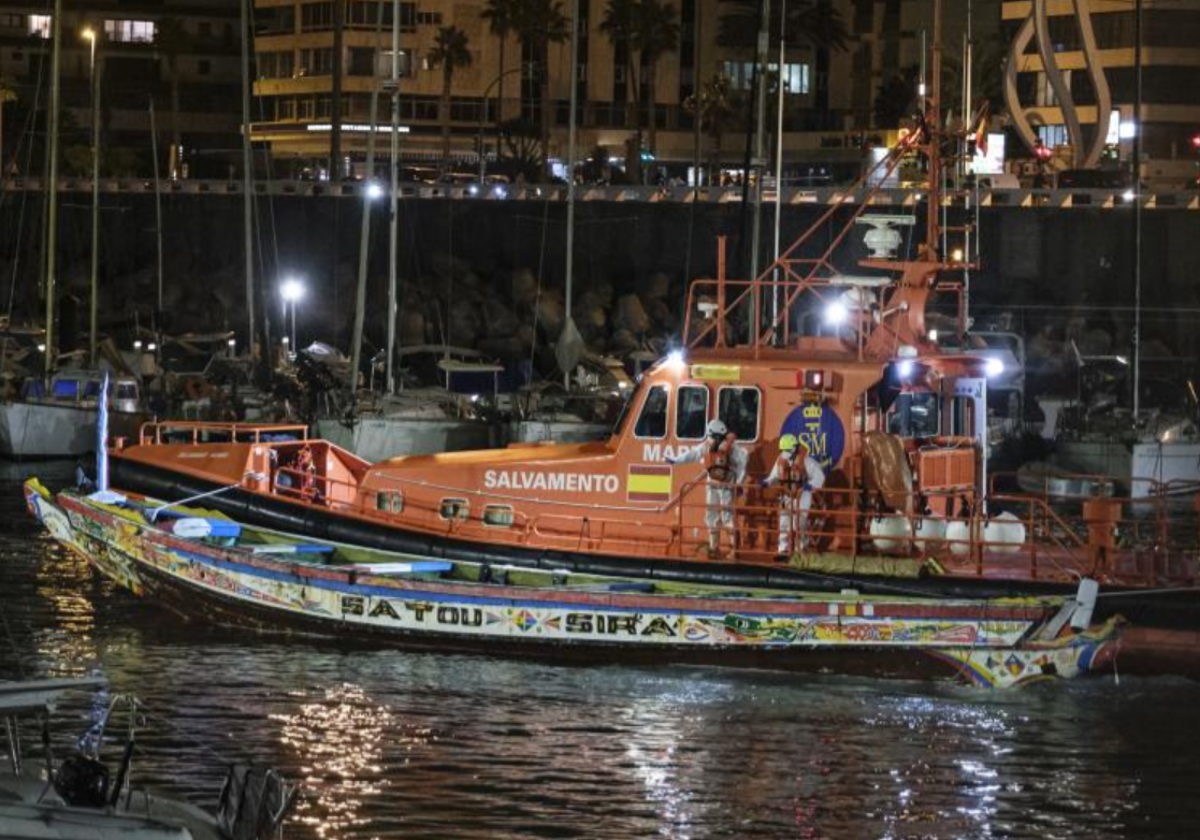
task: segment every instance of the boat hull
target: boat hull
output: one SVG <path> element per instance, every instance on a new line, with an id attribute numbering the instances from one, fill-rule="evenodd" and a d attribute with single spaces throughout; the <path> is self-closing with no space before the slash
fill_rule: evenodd
<path id="1" fill-rule="evenodd" d="M 492 428 L 486 423 L 471 420 L 416 418 L 396 418 L 360 416 L 352 427 L 332 419 L 320 419 L 316 424 L 317 435 L 369 462 L 375 463 L 403 455 L 423 455 L 443 452 L 489 448 L 494 444 Z"/>
<path id="2" fill-rule="evenodd" d="M 61 404 L 28 402 L 0 403 L 0 457 L 15 460 L 31 460 L 79 457 L 96 451 L 96 429 L 98 410 L 94 407 Z M 140 413 L 109 411 L 109 432 L 115 437 L 130 437 L 136 435 L 138 428 L 148 417 Z"/>
<path id="3" fill-rule="evenodd" d="M 1154 495 L 1155 485 L 1175 484 L 1181 492 L 1195 492 L 1195 483 L 1200 482 L 1200 442 L 1183 441 L 1174 443 L 1146 442 L 1133 443 L 1115 440 L 1060 440 L 1056 445 L 1056 461 L 1079 472 L 1113 477 L 1128 491 L 1131 498 L 1140 499 Z"/>
<path id="4" fill-rule="evenodd" d="M 904 677 L 951 677 L 1002 688 L 1051 677 L 1071 677 L 1106 667 L 1116 650 L 1116 634 L 1111 627 L 1050 642 L 1034 642 L 1034 635 L 1056 611 L 1056 604 L 865 599 L 858 595 L 810 600 L 800 597 L 753 598 L 743 593 L 719 593 L 704 598 L 632 592 L 388 578 L 351 570 L 266 559 L 178 537 L 124 514 L 73 496 L 52 498 L 30 489 L 29 504 L 54 537 L 81 554 L 119 584 L 186 615 L 259 630 L 290 632 L 406 648 L 584 662 L 683 663 Z"/>

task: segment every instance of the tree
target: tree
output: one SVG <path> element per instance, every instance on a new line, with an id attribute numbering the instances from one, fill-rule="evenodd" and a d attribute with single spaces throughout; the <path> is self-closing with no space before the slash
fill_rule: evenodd
<path id="1" fill-rule="evenodd" d="M 874 126 L 878 128 L 894 128 L 899 126 L 902 120 L 913 116 L 916 110 L 917 85 L 919 73 L 918 67 L 913 65 L 889 76 L 881 82 L 875 97 L 873 110 Z"/>
<path id="2" fill-rule="evenodd" d="M 4 118 L 4 107 L 6 104 L 16 102 L 18 98 L 16 90 L 6 77 L 0 75 L 0 179 L 2 179 L 7 175 L 8 169 L 6 165 L 3 150 Z"/>
<path id="3" fill-rule="evenodd" d="M 637 101 L 639 97 L 636 68 L 634 59 L 637 47 L 636 36 L 639 12 L 639 0 L 608 0 L 599 29 L 604 33 L 614 50 L 615 55 L 623 52 L 626 93 L 626 122 L 637 132 L 639 140 L 638 147 L 640 151 L 640 117 L 637 106 Z M 640 173 L 640 158 L 636 170 Z"/>
<path id="4" fill-rule="evenodd" d="M 524 47 L 533 57 L 539 88 L 541 108 L 540 123 L 540 143 L 542 159 L 542 170 L 545 175 L 549 154 L 550 123 L 552 114 L 549 88 L 548 51 L 550 43 L 561 43 L 568 38 L 568 19 L 564 14 L 562 0 L 514 0 L 513 11 L 513 27 Z"/>
<path id="5" fill-rule="evenodd" d="M 706 132 L 713 142 L 713 151 L 709 166 L 709 184 L 714 182 L 714 164 L 720 163 L 722 135 L 738 107 L 728 77 L 717 73 L 711 80 L 703 84 L 697 92 L 686 99 L 683 104 L 684 109 L 700 121 L 701 129 Z"/>
<path id="6" fill-rule="evenodd" d="M 178 155 L 182 145 L 180 126 L 180 76 L 178 63 L 181 55 L 187 54 L 191 51 L 192 39 L 185 29 L 181 20 L 173 17 L 164 17 L 157 22 L 154 40 L 156 51 L 161 53 L 164 61 L 170 87 L 170 98 L 171 126 L 173 150 L 171 158 L 173 162 L 172 177 L 177 176 L 180 163 Z"/>
<path id="7" fill-rule="evenodd" d="M 431 66 L 442 68 L 442 88 L 439 115 L 441 125 L 443 166 L 448 168 L 450 150 L 451 94 L 454 73 L 457 69 L 469 66 L 472 62 L 472 56 L 468 47 L 469 41 L 467 34 L 460 28 L 452 26 L 441 26 L 436 34 L 433 48 L 428 55 Z"/>
<path id="8" fill-rule="evenodd" d="M 673 3 L 656 0 L 641 0 L 638 6 L 636 41 L 644 71 L 644 86 L 649 92 L 649 147 L 652 152 L 656 151 L 657 128 L 656 123 L 656 89 L 657 65 L 661 57 L 676 50 L 679 42 L 679 32 L 678 11 Z M 639 84 L 639 120 L 642 107 L 642 94 L 643 86 Z"/>
<path id="9" fill-rule="evenodd" d="M 514 26 L 514 8 L 517 0 L 488 0 L 481 15 L 484 20 L 488 21 L 489 31 L 498 39 L 499 47 L 499 68 L 497 101 L 499 102 L 496 117 L 497 122 L 503 122 L 504 95 L 505 79 L 506 74 L 505 49 L 508 37 L 512 34 Z"/>

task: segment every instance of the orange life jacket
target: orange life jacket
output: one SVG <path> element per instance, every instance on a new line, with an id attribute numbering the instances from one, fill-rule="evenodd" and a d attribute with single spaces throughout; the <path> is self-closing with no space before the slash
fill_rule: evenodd
<path id="1" fill-rule="evenodd" d="M 809 481 L 804 457 L 798 453 L 794 459 L 782 453 L 778 457 L 776 472 L 779 484 L 784 490 L 793 491 L 800 489 Z"/>
<path id="2" fill-rule="evenodd" d="M 729 483 L 734 479 L 735 475 L 732 464 L 732 453 L 736 438 L 732 433 L 728 433 L 722 441 L 711 445 L 705 454 L 705 466 L 710 479 L 719 483 Z"/>

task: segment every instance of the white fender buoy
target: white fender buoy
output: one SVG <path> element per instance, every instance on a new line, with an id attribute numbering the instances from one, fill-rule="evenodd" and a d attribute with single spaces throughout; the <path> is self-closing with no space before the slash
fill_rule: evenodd
<path id="1" fill-rule="evenodd" d="M 946 523 L 944 534 L 945 541 L 949 544 L 949 548 L 952 555 L 959 557 L 967 556 L 970 552 L 971 529 L 969 520 L 955 519 Z"/>
<path id="2" fill-rule="evenodd" d="M 1026 542 L 1026 530 L 1025 526 L 1016 515 L 1010 512 L 1004 512 L 987 522 L 983 530 L 983 539 L 986 544 L 985 550 L 1002 554 L 1010 554 L 1017 553 Z"/>
<path id="3" fill-rule="evenodd" d="M 941 517 L 929 515 L 916 520 L 913 531 L 914 545 L 918 552 L 935 549 L 946 537 L 947 523 L 945 519 Z"/>
<path id="4" fill-rule="evenodd" d="M 874 517 L 871 521 L 869 531 L 876 549 L 882 552 L 890 552 L 904 549 L 911 534 L 911 527 L 909 521 L 901 514 Z"/>

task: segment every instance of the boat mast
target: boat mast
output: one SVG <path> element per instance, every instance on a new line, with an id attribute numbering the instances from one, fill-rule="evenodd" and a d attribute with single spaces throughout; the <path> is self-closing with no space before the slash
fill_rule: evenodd
<path id="1" fill-rule="evenodd" d="M 753 187 L 754 197 L 750 257 L 750 279 L 757 279 L 759 272 L 761 225 L 761 209 L 766 157 L 764 143 L 766 108 L 766 76 L 769 54 L 769 40 L 771 9 L 771 0 L 762 0 L 761 22 L 757 40 L 757 53 L 756 58 L 759 81 L 756 93 L 754 154 L 750 169 L 757 175 Z M 753 316 L 754 327 L 752 334 L 757 335 L 761 315 L 756 304 Z M 747 172 L 746 177 L 749 183 L 751 172 Z"/>
<path id="2" fill-rule="evenodd" d="M 1132 364 L 1133 396 L 1132 400 L 1133 420 L 1136 425 L 1140 411 L 1140 353 L 1141 257 L 1142 221 L 1141 212 L 1141 156 L 1143 127 L 1142 110 L 1142 22 L 1143 0 L 1136 0 L 1134 28 L 1135 97 L 1134 124 L 1132 176 L 1134 236 L 1134 324 L 1132 335 Z"/>
<path id="3" fill-rule="evenodd" d="M 163 260 L 162 237 L 162 209 L 155 111 L 153 94 L 149 98 L 149 113 L 155 201 L 156 233 L 157 288 L 156 307 L 156 324 L 160 331 L 163 312 Z"/>
<path id="4" fill-rule="evenodd" d="M 372 76 L 364 185 L 362 192 L 362 217 L 360 233 L 359 259 L 356 294 L 356 303 L 352 347 L 352 358 L 349 387 L 352 396 L 356 391 L 361 360 L 366 300 L 366 293 L 371 227 L 372 196 L 374 183 L 378 104 L 380 86 L 377 69 Z M 375 30 L 376 56 L 375 66 L 378 67 L 379 47 L 383 15 L 379 14 Z"/>
<path id="5" fill-rule="evenodd" d="M 100 77 L 101 67 L 97 58 L 99 33 L 96 29 L 91 29 L 90 45 L 91 55 L 90 63 L 92 140 L 91 156 L 92 162 L 91 252 L 90 259 L 89 328 L 89 367 L 94 369 L 97 364 L 98 302 L 99 271 L 100 167 L 100 104 L 101 88 Z"/>
<path id="6" fill-rule="evenodd" d="M 939 257 L 939 238 L 940 234 L 939 215 L 941 207 L 942 180 L 942 170 L 939 147 L 940 131 L 942 40 L 942 0 L 934 0 L 933 11 L 933 32 L 930 67 L 931 80 L 927 107 L 923 115 L 929 184 L 928 185 L 926 247 L 928 260 L 937 261 Z"/>
<path id="7" fill-rule="evenodd" d="M 787 14 L 787 0 L 781 0 L 781 24 L 779 36 L 779 54 L 777 84 L 777 101 L 775 179 L 776 193 L 774 227 L 773 260 L 778 260 L 781 252 L 781 215 L 783 199 L 782 193 L 784 110 L 785 98 L 783 84 L 786 52 Z M 779 317 L 780 295 L 780 287 L 776 284 L 772 289 L 771 297 L 772 309 L 772 324 L 776 323 Z M 777 282 L 783 279 L 776 268 L 774 279 Z"/>
<path id="8" fill-rule="evenodd" d="M 247 347 L 252 366 L 256 359 L 255 346 L 255 318 L 253 227 L 253 163 L 250 131 L 251 111 L 250 44 L 250 19 L 248 7 L 250 0 L 241 0 L 241 47 L 243 190 L 245 279 L 248 330 L 247 337 Z"/>
<path id="9" fill-rule="evenodd" d="M 390 394 L 395 393 L 393 365 L 396 333 L 398 249 L 399 137 L 400 102 L 399 97 L 400 28 L 400 0 L 394 0 L 392 32 L 391 89 L 390 187 L 389 222 L 388 305 L 387 330 L 386 391 Z"/>
<path id="10" fill-rule="evenodd" d="M 44 375 L 47 382 L 51 379 L 54 367 L 54 333 L 57 230 L 57 186 L 60 96 L 60 60 L 62 29 L 62 0 L 54 0 L 52 23 L 51 76 L 51 93 L 47 118 L 48 154 L 48 175 L 46 189 L 48 211 L 47 216 L 45 275 L 45 334 Z"/>
<path id="11" fill-rule="evenodd" d="M 576 138 L 578 86 L 578 62 L 579 0 L 573 0 L 571 16 L 571 61 L 570 72 L 568 157 L 566 169 L 567 187 L 566 250 L 565 281 L 565 310 L 567 323 L 573 323 L 574 227 L 575 203 L 575 176 Z M 571 371 L 563 371 L 565 387 L 569 388 Z"/>

